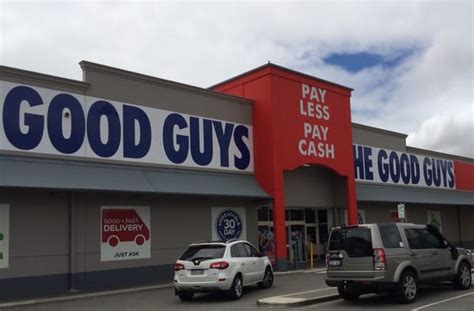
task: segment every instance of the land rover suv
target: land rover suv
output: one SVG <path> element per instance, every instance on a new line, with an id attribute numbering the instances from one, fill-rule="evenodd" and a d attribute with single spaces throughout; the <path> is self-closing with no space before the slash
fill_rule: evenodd
<path id="1" fill-rule="evenodd" d="M 326 277 L 326 285 L 337 287 L 341 297 L 346 300 L 353 300 L 358 299 L 360 295 L 368 293 L 390 292 L 394 295 L 403 303 L 411 303 L 415 301 L 418 294 L 419 284 L 446 281 L 452 281 L 456 289 L 468 289 L 471 285 L 471 276 L 472 254 L 467 250 L 455 247 L 447 241 L 435 226 L 403 223 L 391 224 L 365 224 L 353 226 L 335 227 L 330 234 L 326 259 L 327 268 Z"/>

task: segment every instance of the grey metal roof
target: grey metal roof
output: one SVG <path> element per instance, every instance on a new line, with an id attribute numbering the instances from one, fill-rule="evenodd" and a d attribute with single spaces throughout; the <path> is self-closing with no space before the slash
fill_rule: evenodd
<path id="1" fill-rule="evenodd" d="M 465 205 L 474 205 L 474 192 L 443 190 L 429 189 L 414 187 L 405 187 L 380 185 L 366 184 L 356 183 L 356 196 L 358 201 L 392 202 L 398 202 L 442 204 Z"/>
<path id="2" fill-rule="evenodd" d="M 0 155 L 0 187 L 40 188 L 45 189 L 72 190 L 94 190 L 151 193 L 173 194 L 230 196 L 250 198 L 270 198 L 257 183 L 254 175 L 169 169 L 135 166 L 128 166 L 104 163 L 51 159 L 30 158 L 14 156 Z"/>

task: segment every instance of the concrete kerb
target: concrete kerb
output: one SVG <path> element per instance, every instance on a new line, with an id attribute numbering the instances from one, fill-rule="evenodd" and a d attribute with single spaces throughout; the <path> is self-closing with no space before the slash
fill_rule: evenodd
<path id="1" fill-rule="evenodd" d="M 307 273 L 312 273 L 325 272 L 326 270 L 326 268 L 312 268 L 310 269 L 291 270 L 285 271 L 276 271 L 275 270 L 274 275 L 284 275 L 288 274 Z"/>
<path id="2" fill-rule="evenodd" d="M 105 296 L 136 292 L 144 291 L 148 291 L 158 289 L 169 288 L 173 287 L 173 284 L 169 284 L 155 285 L 138 287 L 128 288 L 88 293 L 79 294 L 81 293 L 72 293 L 54 297 L 23 300 L 19 301 L 15 301 L 0 303 L 0 311 L 4 308 L 18 307 L 23 306 L 39 304 L 59 302 L 91 298 Z"/>
<path id="3" fill-rule="evenodd" d="M 271 297 L 257 300 L 257 305 L 283 306 L 290 307 L 294 307 L 303 306 L 307 305 L 320 303 L 328 301 L 335 300 L 340 298 L 339 294 L 335 293 L 334 294 L 330 294 L 309 298 L 296 298 L 280 296 Z"/>

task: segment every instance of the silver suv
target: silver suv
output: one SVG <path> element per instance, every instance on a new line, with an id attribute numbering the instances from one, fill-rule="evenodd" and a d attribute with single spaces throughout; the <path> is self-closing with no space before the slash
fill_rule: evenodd
<path id="1" fill-rule="evenodd" d="M 456 289 L 468 289 L 471 285 L 471 253 L 464 249 L 455 247 L 447 241 L 435 226 L 403 223 L 391 224 L 366 224 L 353 226 L 335 227 L 330 234 L 326 263 L 327 267 L 326 282 L 327 286 L 336 286 L 341 297 L 346 300 L 354 300 L 363 294 L 370 293 L 391 292 L 403 303 L 413 303 L 417 297 L 419 284 L 446 281 L 452 281 Z"/>

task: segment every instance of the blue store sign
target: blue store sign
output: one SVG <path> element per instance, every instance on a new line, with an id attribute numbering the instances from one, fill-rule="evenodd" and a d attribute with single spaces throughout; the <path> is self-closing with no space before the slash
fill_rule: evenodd
<path id="1" fill-rule="evenodd" d="M 123 103 L 77 94 L 13 83 L 0 80 L 0 150 L 77 157 L 83 158 L 165 165 L 196 167 L 212 169 L 253 172 L 252 146 L 253 146 L 252 126 L 227 121 L 196 116 L 128 103 Z M 157 97 L 157 102 L 165 100 Z"/>

